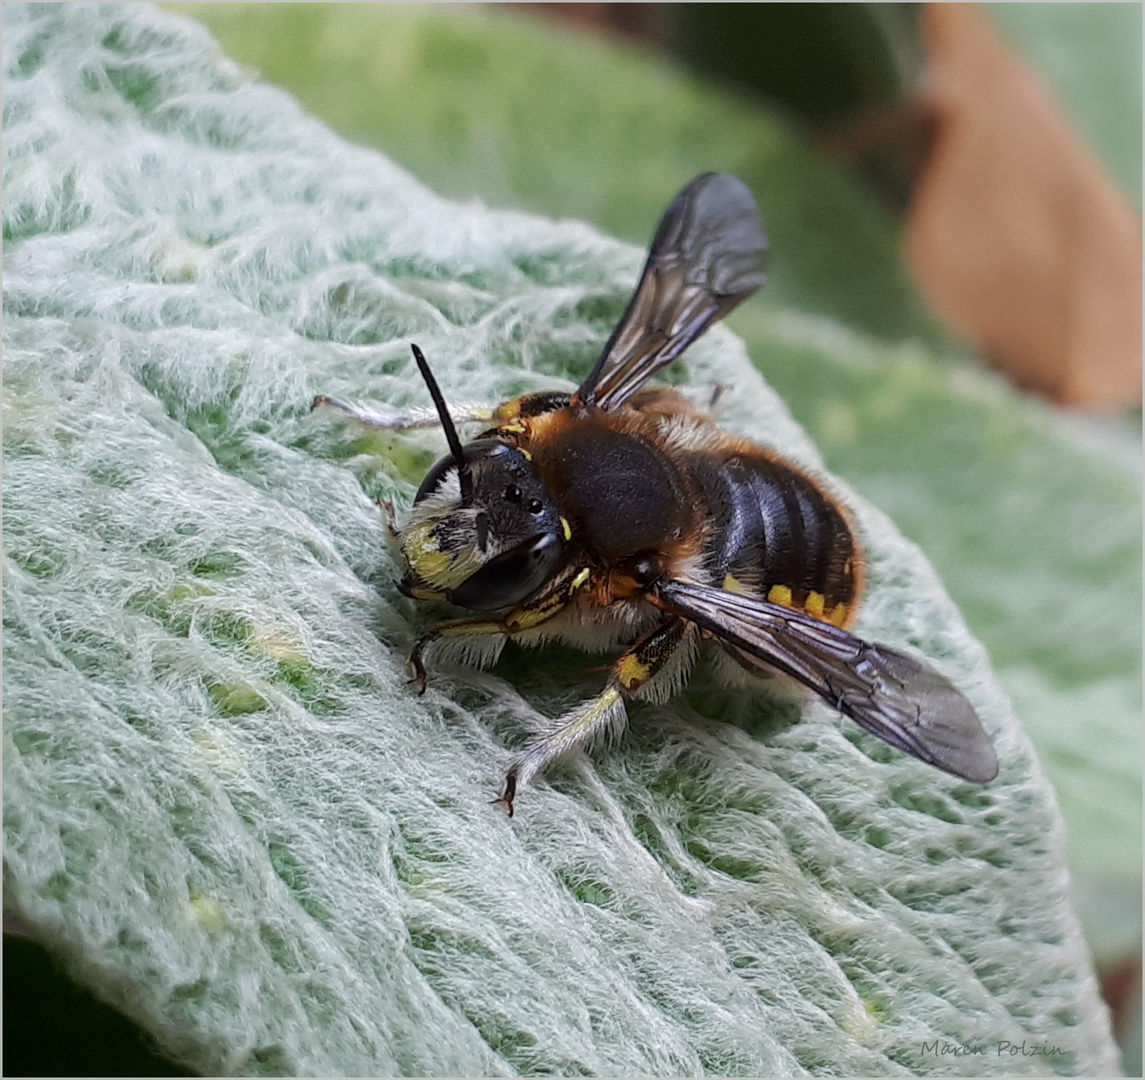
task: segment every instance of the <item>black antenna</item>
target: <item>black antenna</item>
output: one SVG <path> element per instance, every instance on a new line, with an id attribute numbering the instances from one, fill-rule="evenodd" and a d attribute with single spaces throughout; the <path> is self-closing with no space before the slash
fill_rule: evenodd
<path id="1" fill-rule="evenodd" d="M 466 506 L 472 501 L 473 491 L 472 475 L 470 467 L 464 456 L 461 442 L 439 387 L 420 348 L 415 344 L 410 345 L 420 372 L 428 388 L 438 413 L 451 453 L 458 466 L 458 477 L 461 497 L 460 506 Z"/>

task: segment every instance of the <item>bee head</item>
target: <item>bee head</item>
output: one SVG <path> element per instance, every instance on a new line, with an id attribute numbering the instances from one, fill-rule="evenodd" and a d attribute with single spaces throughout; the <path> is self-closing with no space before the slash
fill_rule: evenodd
<path id="1" fill-rule="evenodd" d="M 414 353 L 433 396 L 452 452 L 430 470 L 416 494 L 410 519 L 402 534 L 402 550 L 406 566 L 402 590 L 420 599 L 445 599 L 460 606 L 488 612 L 520 603 L 551 579 L 560 566 L 564 553 L 566 535 L 563 521 L 529 457 L 519 449 L 494 438 L 481 438 L 462 446 L 424 357 L 415 345 Z"/>

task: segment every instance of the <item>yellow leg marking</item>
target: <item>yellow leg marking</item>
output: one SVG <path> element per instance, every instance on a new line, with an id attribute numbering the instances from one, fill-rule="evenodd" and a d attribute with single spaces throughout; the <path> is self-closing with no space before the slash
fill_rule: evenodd
<path id="1" fill-rule="evenodd" d="M 722 585 L 723 590 L 739 594 L 743 594 L 745 590 L 741 581 L 730 573 L 726 575 Z"/>
<path id="2" fill-rule="evenodd" d="M 804 607 L 806 612 L 816 618 L 822 618 L 824 611 L 824 596 L 818 592 L 812 591 L 808 594 Z"/>
<path id="3" fill-rule="evenodd" d="M 496 801 L 505 805 L 512 817 L 516 793 L 553 760 L 562 756 L 580 745 L 593 739 L 603 725 L 606 729 L 611 718 L 615 722 L 623 720 L 623 710 L 615 712 L 622 698 L 619 689 L 610 684 L 598 697 L 573 713 L 556 721 L 552 729 L 536 741 L 526 746 L 514 759 L 506 775 L 502 794 Z"/>
<path id="4" fill-rule="evenodd" d="M 621 699 L 620 691 L 609 685 L 593 703 L 587 711 L 571 725 L 569 734 L 572 734 L 593 724 L 597 721 Z"/>
<path id="5" fill-rule="evenodd" d="M 571 600 L 573 593 L 580 589 L 590 578 L 591 570 L 586 567 L 581 569 L 565 588 L 556 591 L 546 598 L 542 598 L 535 606 L 515 609 L 506 616 L 503 622 L 503 632 L 513 633 L 532 628 L 554 616 L 566 607 Z"/>
<path id="6" fill-rule="evenodd" d="M 563 596 L 553 602 L 540 607 L 523 609 L 512 612 L 505 617 L 503 632 L 515 633 L 524 630 L 530 629 L 546 621 L 555 615 L 566 606 L 567 599 Z"/>
<path id="7" fill-rule="evenodd" d="M 411 595 L 416 599 L 428 601 L 445 600 L 447 595 L 443 592 L 425 588 L 415 587 L 410 590 Z"/>
<path id="8" fill-rule="evenodd" d="M 424 652 L 436 638 L 458 636 L 499 634 L 509 636 L 539 625 L 560 613 L 571 601 L 575 592 L 589 580 L 591 573 L 590 568 L 583 568 L 570 582 L 528 607 L 517 608 L 501 619 L 484 619 L 460 620 L 441 624 L 422 637 L 415 646 L 410 658 L 420 688 L 423 693 L 426 685 L 426 672 L 422 658 Z"/>
<path id="9" fill-rule="evenodd" d="M 792 594 L 791 590 L 788 586 L 780 585 L 774 585 L 769 591 L 768 596 L 768 600 L 773 603 L 789 607 L 792 605 Z"/>
<path id="10" fill-rule="evenodd" d="M 517 608 L 500 620 L 486 619 L 462 620 L 440 624 L 430 636 L 454 636 L 472 633 L 476 634 L 495 633 L 510 634 L 536 626 L 559 613 L 570 602 L 572 593 L 583 585 L 590 577 L 590 570 L 584 567 L 570 583 L 567 590 L 560 590 L 541 600 L 534 606 Z"/>
<path id="11" fill-rule="evenodd" d="M 617 678 L 626 691 L 633 692 L 646 682 L 651 677 L 651 668 L 632 654 L 627 654 L 621 658 L 617 666 Z"/>
<path id="12" fill-rule="evenodd" d="M 563 753 L 580 743 L 622 698 L 618 687 L 609 684 L 599 696 L 580 709 L 576 710 L 566 722 L 525 749 L 521 755 L 522 759 L 532 758 L 533 762 L 539 764 Z M 535 767 L 529 773 L 537 771 Z"/>
<path id="13" fill-rule="evenodd" d="M 435 636 L 443 637 L 506 633 L 506 628 L 501 622 L 492 620 L 485 621 L 475 620 L 441 624 L 435 630 Z"/>
<path id="14" fill-rule="evenodd" d="M 494 410 L 492 417 L 502 423 L 510 421 L 519 415 L 521 410 L 521 398 L 516 398 L 503 403 Z"/>
<path id="15" fill-rule="evenodd" d="M 634 693 L 660 671 L 676 650 L 687 627 L 683 620 L 673 618 L 662 624 L 620 657 L 606 687 L 598 697 L 554 722 L 547 732 L 517 755 L 506 775 L 505 785 L 499 801 L 507 806 L 511 814 L 516 792 L 551 761 L 609 729 L 618 730 L 626 718 L 622 700 L 624 695 Z"/>

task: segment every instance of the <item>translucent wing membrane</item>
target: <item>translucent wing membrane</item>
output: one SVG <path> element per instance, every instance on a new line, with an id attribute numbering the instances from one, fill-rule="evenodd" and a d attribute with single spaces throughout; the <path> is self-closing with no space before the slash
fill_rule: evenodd
<path id="1" fill-rule="evenodd" d="M 799 681 L 867 730 L 901 750 L 933 766 L 970 781 L 984 783 L 994 779 L 998 771 L 997 757 L 970 703 L 942 675 L 901 652 L 871 643 L 795 610 L 739 594 L 677 582 L 665 582 L 656 588 L 658 606 L 692 621 L 748 656 L 763 661 Z"/>
<path id="2" fill-rule="evenodd" d="M 619 407 L 654 374 L 667 365 L 710 326 L 764 284 L 767 241 L 754 197 L 742 180 L 726 174 L 708 173 L 693 180 L 676 198 L 661 220 L 636 292 L 593 369 L 576 394 L 580 401 L 607 409 Z"/>

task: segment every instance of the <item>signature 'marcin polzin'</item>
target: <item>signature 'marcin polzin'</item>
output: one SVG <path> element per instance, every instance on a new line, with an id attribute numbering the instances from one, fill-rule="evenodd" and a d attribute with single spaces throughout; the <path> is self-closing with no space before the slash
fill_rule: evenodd
<path id="1" fill-rule="evenodd" d="M 1067 1051 L 1060 1047 L 1046 1043 L 1029 1043 L 1024 1040 L 1019 1045 L 1006 1040 L 977 1045 L 953 1043 L 935 1039 L 933 1042 L 922 1042 L 922 1052 L 936 1056 L 975 1057 L 995 1056 L 1000 1057 L 1033 1057 L 1037 1056 L 1050 1057 L 1066 1055 Z"/>

